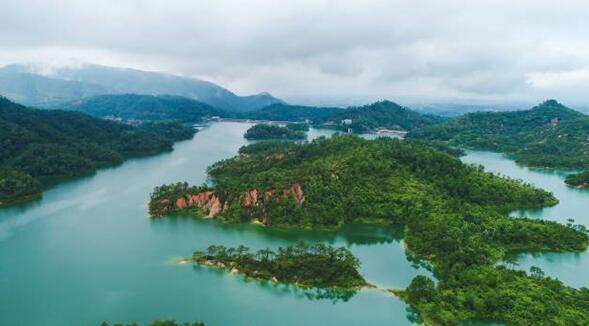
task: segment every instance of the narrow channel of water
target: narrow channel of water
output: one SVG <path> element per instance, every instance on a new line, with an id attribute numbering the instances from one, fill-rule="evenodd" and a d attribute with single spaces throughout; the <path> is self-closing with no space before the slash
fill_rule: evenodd
<path id="1" fill-rule="evenodd" d="M 475 151 L 470 151 L 463 158 L 463 162 L 481 164 L 488 171 L 524 181 L 551 192 L 560 200 L 559 204 L 553 207 L 535 210 L 517 211 L 513 212 L 512 216 L 524 216 L 557 221 L 566 224 L 568 219 L 573 219 L 575 224 L 589 225 L 589 191 L 569 187 L 564 183 L 565 173 L 561 171 L 536 169 L 519 166 L 513 161 L 498 153 Z M 589 287 L 589 251 L 579 253 L 552 253 L 522 254 L 518 256 L 518 268 L 528 270 L 532 266 L 538 266 L 549 276 L 556 277 L 566 284 L 575 287 Z"/>

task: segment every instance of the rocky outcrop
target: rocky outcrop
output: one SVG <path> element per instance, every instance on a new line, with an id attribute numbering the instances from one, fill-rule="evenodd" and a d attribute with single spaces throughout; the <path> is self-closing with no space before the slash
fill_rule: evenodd
<path id="1" fill-rule="evenodd" d="M 172 210 L 178 210 L 195 208 L 200 210 L 209 217 L 213 217 L 228 211 L 232 203 L 231 196 L 222 196 L 218 193 L 212 190 L 208 190 L 193 194 L 188 194 L 175 200 L 174 205 Z M 253 189 L 236 198 L 241 207 L 251 209 L 252 214 L 254 212 L 253 208 L 258 207 L 262 207 L 262 216 L 257 217 L 263 223 L 268 224 L 268 215 L 265 208 L 265 204 L 272 200 L 278 200 L 291 195 L 299 206 L 303 204 L 305 200 L 303 189 L 301 183 L 295 183 L 290 187 L 282 192 L 282 197 L 273 195 L 276 194 L 271 190 L 263 191 L 263 197 L 257 189 Z M 159 203 L 165 202 L 171 204 L 166 198 Z"/>
<path id="2" fill-rule="evenodd" d="M 212 217 L 224 211 L 224 209 L 228 208 L 228 203 L 223 204 L 218 196 L 212 191 L 205 191 L 195 194 L 188 194 L 183 197 L 179 198 L 175 201 L 175 209 L 197 208 L 202 210 L 209 216 L 207 217 Z"/>
<path id="3" fill-rule="evenodd" d="M 302 187 L 299 183 L 296 183 L 291 186 L 290 191 L 298 205 L 302 205 L 305 199 Z"/>
<path id="4" fill-rule="evenodd" d="M 247 207 L 251 207 L 257 205 L 258 199 L 258 193 L 257 189 L 254 189 L 246 193 L 243 199 L 243 206 Z"/>

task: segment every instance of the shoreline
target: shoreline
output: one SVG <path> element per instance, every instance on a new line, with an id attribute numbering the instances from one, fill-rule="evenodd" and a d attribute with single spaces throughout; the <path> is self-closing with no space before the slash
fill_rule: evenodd
<path id="1" fill-rule="evenodd" d="M 335 286 L 325 286 L 325 287 L 295 283 L 279 281 L 275 276 L 269 279 L 249 276 L 234 267 L 230 268 L 230 269 L 222 263 L 218 263 L 210 261 L 198 262 L 191 258 L 180 258 L 176 260 L 176 265 L 182 266 L 192 264 L 205 267 L 216 268 L 225 271 L 230 274 L 237 274 L 247 279 L 259 281 L 268 281 L 277 284 L 293 285 L 298 288 L 304 289 L 313 288 L 324 288 L 347 291 L 374 290 L 381 292 L 388 295 L 397 297 L 401 299 L 403 298 L 398 294 L 403 289 L 389 288 L 366 281 L 366 284 L 362 286 L 347 287 Z"/>

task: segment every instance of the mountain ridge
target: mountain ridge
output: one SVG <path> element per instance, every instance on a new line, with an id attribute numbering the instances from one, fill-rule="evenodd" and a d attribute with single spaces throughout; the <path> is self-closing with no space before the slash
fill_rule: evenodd
<path id="1" fill-rule="evenodd" d="M 93 64 L 85 64 L 74 67 L 66 67 L 47 69 L 43 72 L 41 68 L 23 64 L 13 64 L 0 68 L 0 93 L 5 94 L 10 98 L 24 104 L 45 107 L 67 102 L 95 95 L 116 94 L 173 95 L 188 97 L 219 108 L 240 112 L 255 110 L 271 104 L 283 102 L 266 92 L 252 95 L 240 96 L 223 87 L 208 81 L 166 73 L 146 71 L 136 69 L 105 66 Z M 33 83 L 41 84 L 43 91 L 43 96 L 30 94 L 30 89 Z M 85 89 L 84 93 L 74 93 L 70 92 L 71 87 Z M 25 79 L 19 83 L 14 82 Z"/>

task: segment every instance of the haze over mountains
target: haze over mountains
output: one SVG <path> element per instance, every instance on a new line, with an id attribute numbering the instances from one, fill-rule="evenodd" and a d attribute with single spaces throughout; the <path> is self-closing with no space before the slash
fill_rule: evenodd
<path id="1" fill-rule="evenodd" d="M 92 64 L 85 64 L 78 66 L 44 69 L 32 65 L 20 64 L 14 64 L 0 68 L 0 93 L 14 101 L 31 106 L 50 107 L 92 96 L 107 94 L 123 94 L 170 95 L 182 96 L 192 99 L 223 109 L 229 109 L 243 112 L 257 109 L 282 101 L 267 93 L 245 96 L 240 96 L 216 84 L 198 79 L 157 72 L 150 72 L 126 68 L 110 67 Z"/>

